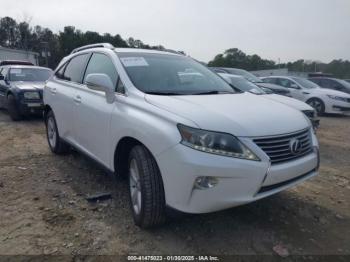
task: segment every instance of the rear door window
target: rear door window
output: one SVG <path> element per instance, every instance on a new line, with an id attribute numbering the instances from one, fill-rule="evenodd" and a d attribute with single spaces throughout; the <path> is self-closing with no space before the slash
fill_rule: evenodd
<path id="1" fill-rule="evenodd" d="M 64 79 L 64 72 L 67 65 L 68 64 L 64 64 L 55 74 L 56 77 L 60 79 Z"/>
<path id="2" fill-rule="evenodd" d="M 320 84 L 321 84 L 322 87 L 330 89 L 336 89 L 336 86 L 339 85 L 336 81 L 328 79 L 322 79 Z"/>
<path id="3" fill-rule="evenodd" d="M 291 88 L 291 83 L 292 83 L 291 81 L 287 79 L 279 78 L 277 82 L 278 84 L 279 85 L 280 85 L 287 88 Z"/>
<path id="4" fill-rule="evenodd" d="M 276 83 L 276 79 L 274 78 L 266 78 L 262 80 L 264 81 L 262 82 L 269 83 L 275 84 Z"/>

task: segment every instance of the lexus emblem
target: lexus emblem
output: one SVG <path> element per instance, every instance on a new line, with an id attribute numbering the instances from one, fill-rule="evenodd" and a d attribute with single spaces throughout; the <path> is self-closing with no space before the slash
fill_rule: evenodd
<path id="1" fill-rule="evenodd" d="M 295 155 L 299 153 L 300 153 L 301 149 L 302 149 L 302 145 L 300 140 L 295 138 L 291 140 L 289 144 L 290 149 L 291 153 Z"/>

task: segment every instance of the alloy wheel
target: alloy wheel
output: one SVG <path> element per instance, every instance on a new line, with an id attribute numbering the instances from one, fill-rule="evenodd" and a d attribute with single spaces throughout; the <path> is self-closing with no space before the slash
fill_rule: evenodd
<path id="1" fill-rule="evenodd" d="M 314 108 L 317 112 L 318 113 L 320 113 L 322 110 L 322 106 L 321 102 L 316 100 L 312 100 L 309 104 L 310 106 Z"/>
<path id="2" fill-rule="evenodd" d="M 129 175 L 129 183 L 131 200 L 133 209 L 136 215 L 140 214 L 141 210 L 142 201 L 141 186 L 140 176 L 137 164 L 135 159 L 130 160 Z"/>
<path id="3" fill-rule="evenodd" d="M 47 122 L 47 133 L 49 142 L 51 147 L 54 148 L 55 148 L 57 141 L 56 127 L 55 120 L 54 121 L 53 117 L 50 117 Z"/>

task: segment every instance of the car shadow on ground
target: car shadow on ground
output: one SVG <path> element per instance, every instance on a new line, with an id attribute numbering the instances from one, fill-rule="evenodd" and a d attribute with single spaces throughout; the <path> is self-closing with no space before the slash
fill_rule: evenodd
<path id="1" fill-rule="evenodd" d="M 334 114 L 325 113 L 320 116 L 322 117 L 324 117 L 329 118 L 327 117 L 333 118 L 331 117 L 336 118 L 350 118 L 350 115 Z"/>
<path id="2" fill-rule="evenodd" d="M 2 108 L 0 108 L 0 120 L 3 122 L 19 122 L 19 123 L 23 121 L 26 122 L 37 122 L 44 121 L 43 117 L 44 116 L 40 114 L 32 115 L 23 116 L 21 120 L 17 121 L 12 121 L 10 117 L 7 110 Z"/>
<path id="3" fill-rule="evenodd" d="M 286 243 L 293 252 L 302 254 L 303 252 L 319 254 L 329 254 L 330 250 L 337 250 L 334 243 L 329 243 L 328 247 L 322 246 L 320 239 L 333 235 L 334 239 L 339 238 L 339 231 L 346 230 L 346 226 L 349 222 L 348 218 L 342 221 L 338 221 L 335 213 L 331 210 L 318 205 L 310 198 L 300 195 L 292 189 L 247 205 L 209 214 L 193 215 L 172 212 L 166 224 L 157 228 L 149 230 L 137 230 L 133 238 L 141 242 L 143 238 L 153 237 L 159 245 L 172 245 L 177 241 L 199 252 L 210 253 L 231 254 L 235 252 L 251 254 L 265 252 L 270 253 L 273 244 Z M 103 220 L 112 227 L 125 233 L 136 228 L 133 224 L 131 213 L 129 209 L 128 188 L 126 179 L 116 177 L 103 171 L 100 167 L 81 154 L 75 152 L 65 157 L 69 165 L 63 168 L 65 174 L 69 170 L 74 173 L 65 178 L 69 180 L 70 185 L 77 194 L 83 196 L 98 192 L 112 192 L 111 204 L 105 214 Z M 334 224 L 336 222 L 338 226 L 335 231 Z"/>

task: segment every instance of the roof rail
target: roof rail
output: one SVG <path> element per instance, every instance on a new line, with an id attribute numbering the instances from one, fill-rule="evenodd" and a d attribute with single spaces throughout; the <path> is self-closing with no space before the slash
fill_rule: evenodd
<path id="1" fill-rule="evenodd" d="M 178 51 L 171 49 L 159 49 L 159 51 L 162 51 L 176 54 L 186 56 L 186 54 L 182 51 Z"/>
<path id="2" fill-rule="evenodd" d="M 71 53 L 71 54 L 84 50 L 94 48 L 103 48 L 114 49 L 114 46 L 109 43 L 95 43 L 97 44 L 84 45 L 86 46 L 79 47 L 74 49 Z"/>

